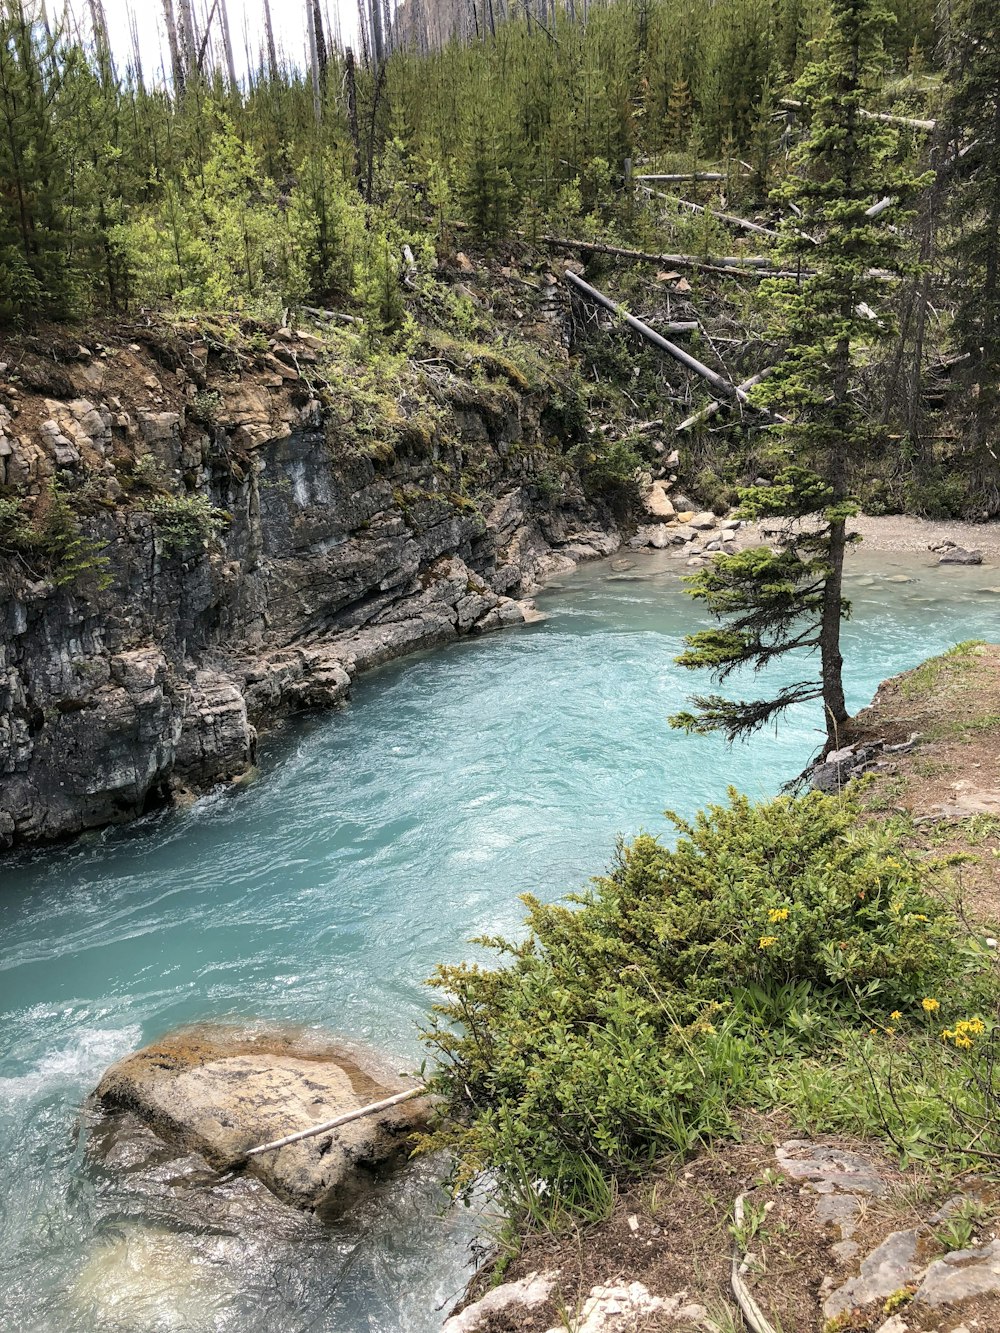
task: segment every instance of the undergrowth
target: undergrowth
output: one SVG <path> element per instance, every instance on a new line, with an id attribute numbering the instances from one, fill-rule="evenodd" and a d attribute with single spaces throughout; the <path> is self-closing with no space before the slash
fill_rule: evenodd
<path id="1" fill-rule="evenodd" d="M 714 806 L 690 823 L 674 818 L 680 837 L 674 850 L 645 834 L 619 849 L 615 866 L 585 894 L 551 906 L 526 896 L 528 933 L 520 943 L 498 938 L 478 941 L 499 955 L 502 966 L 440 966 L 431 982 L 442 994 L 424 1038 L 437 1063 L 430 1087 L 441 1097 L 441 1116 L 423 1147 L 452 1151 L 458 1192 L 488 1170 L 515 1226 L 527 1220 L 552 1227 L 570 1219 L 598 1219 L 611 1211 L 618 1182 L 641 1173 L 659 1157 L 682 1154 L 733 1132 L 735 1110 L 781 1108 L 804 1127 L 879 1136 L 906 1158 L 962 1158 L 991 1096 L 969 1071 L 980 1050 L 990 1048 L 996 981 L 988 950 L 969 935 L 948 905 L 943 868 L 906 853 L 892 827 L 865 824 L 854 798 L 813 793 L 756 805 L 732 791 L 728 806 Z"/>

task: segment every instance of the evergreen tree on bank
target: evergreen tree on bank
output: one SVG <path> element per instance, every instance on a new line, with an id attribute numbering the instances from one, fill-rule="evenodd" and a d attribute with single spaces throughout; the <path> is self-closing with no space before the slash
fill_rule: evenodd
<path id="1" fill-rule="evenodd" d="M 841 590 L 849 519 L 858 510 L 852 496 L 852 473 L 880 427 L 866 419 L 856 391 L 859 367 L 872 343 L 891 333 L 886 270 L 899 263 L 900 240 L 890 212 L 869 217 L 871 203 L 889 191 L 898 203 L 923 183 L 892 168 L 895 132 L 864 113 L 883 63 L 883 36 L 889 18 L 875 0 L 833 0 L 824 58 L 807 69 L 794 90 L 808 119 L 808 131 L 795 151 L 792 169 L 779 195 L 797 214 L 784 228 L 780 249 L 787 263 L 804 265 L 804 278 L 765 284 L 761 299 L 773 312 L 785 355 L 756 395 L 778 418 L 771 428 L 773 481 L 741 492 L 742 514 L 749 518 L 782 520 L 776 548 L 759 548 L 717 558 L 692 579 L 692 591 L 723 624 L 688 637 L 681 665 L 711 670 L 719 681 L 745 665 L 758 671 L 793 648 L 819 655 L 819 677 L 786 684 L 764 700 L 734 701 L 719 694 L 694 697 L 695 710 L 674 716 L 673 725 L 700 732 L 721 731 L 730 739 L 745 736 L 796 703 L 821 698 L 829 747 L 836 748 L 848 718 L 842 677 L 841 622 L 850 610 Z"/>

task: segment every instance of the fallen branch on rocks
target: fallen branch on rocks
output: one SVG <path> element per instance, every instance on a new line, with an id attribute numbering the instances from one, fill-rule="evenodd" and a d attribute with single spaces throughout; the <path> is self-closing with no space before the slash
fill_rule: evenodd
<path id="1" fill-rule="evenodd" d="M 326 1133 L 364 1117 L 377 1113 L 427 1093 L 424 1087 L 415 1087 L 393 1095 L 389 1097 L 342 1114 L 330 1120 L 304 1130 L 299 1131 L 250 1149 L 240 1158 L 228 1166 L 228 1171 L 234 1172 L 240 1169 L 252 1157 L 269 1151 L 276 1150 L 297 1142 Z"/>

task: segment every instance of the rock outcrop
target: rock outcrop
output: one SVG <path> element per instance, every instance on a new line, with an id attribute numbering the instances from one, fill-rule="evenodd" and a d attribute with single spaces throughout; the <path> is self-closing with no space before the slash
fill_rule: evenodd
<path id="1" fill-rule="evenodd" d="M 266 352 L 151 331 L 62 357 L 5 347 L 6 376 L 0 386 L 0 578 L 6 591 L 0 616 L 0 846 L 56 839 L 121 819 L 245 772 L 254 762 L 258 729 L 297 709 L 342 703 L 357 673 L 403 653 L 524 621 L 527 599 L 548 574 L 618 547 L 613 522 L 586 500 L 564 450 L 571 441 L 550 387 L 465 379 L 449 371 L 418 388 L 432 372 L 411 370 L 387 401 L 393 419 L 379 420 L 354 367 L 325 362 L 317 337 L 279 329 Z M 17 539 L 17 523 L 31 523 L 34 543 Z"/>
<path id="2" fill-rule="evenodd" d="M 106 1072 L 95 1094 L 105 1110 L 132 1113 L 173 1148 L 200 1156 L 212 1167 L 225 1168 L 253 1147 L 305 1130 L 410 1087 L 354 1049 L 304 1034 L 204 1027 L 179 1031 L 117 1063 Z M 417 1097 L 317 1136 L 251 1158 L 246 1168 L 284 1202 L 329 1216 L 342 1212 L 377 1174 L 405 1157 L 415 1132 L 427 1122 L 428 1099 Z"/>

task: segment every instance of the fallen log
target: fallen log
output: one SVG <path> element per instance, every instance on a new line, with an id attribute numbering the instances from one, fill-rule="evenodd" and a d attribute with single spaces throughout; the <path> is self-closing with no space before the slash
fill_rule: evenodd
<path id="1" fill-rule="evenodd" d="M 890 207 L 896 202 L 893 196 L 885 196 L 879 200 L 865 211 L 865 218 L 873 219 Z"/>
<path id="2" fill-rule="evenodd" d="M 859 107 L 858 114 L 863 118 L 889 124 L 896 124 L 928 132 L 935 131 L 937 124 L 937 120 L 913 118 L 890 113 L 875 113 Z M 794 110 L 803 109 L 804 103 L 799 100 L 788 98 L 782 98 L 779 105 Z"/>
<path id="3" fill-rule="evenodd" d="M 798 280 L 814 276 L 816 271 L 810 268 L 786 269 L 771 267 L 773 261 L 765 256 L 731 256 L 699 258 L 691 255 L 646 252 L 599 243 L 542 235 L 537 240 L 553 249 L 605 255 L 641 262 L 677 267 L 683 267 L 706 272 L 754 278 L 788 278 Z M 880 280 L 893 281 L 900 276 L 886 269 L 867 269 L 867 276 Z M 816 245 L 815 238 L 803 237 Z"/>
<path id="4" fill-rule="evenodd" d="M 544 235 L 539 238 L 540 242 L 553 249 L 605 255 L 642 262 L 649 262 L 668 267 L 681 267 L 710 272 L 723 272 L 758 277 L 799 277 L 799 272 L 782 270 L 773 266 L 773 261 L 765 256 L 753 256 L 697 257 L 690 255 L 647 252 L 595 242 L 578 241 L 566 238 Z"/>
<path id="5" fill-rule="evenodd" d="M 710 402 L 689 417 L 675 428 L 675 434 L 679 434 L 693 426 L 711 418 L 721 409 L 721 403 L 715 399 Z M 763 381 L 774 370 L 773 366 L 765 369 L 736 386 L 736 393 L 742 400 L 746 400 L 750 390 Z"/>
<path id="6" fill-rule="evenodd" d="M 303 312 L 313 318 L 331 321 L 337 320 L 349 323 L 359 323 L 363 322 L 359 317 L 337 311 L 308 306 L 303 306 Z"/>
<path id="7" fill-rule="evenodd" d="M 780 236 L 778 232 L 746 219 L 704 206 L 673 195 L 644 187 L 644 193 L 679 205 L 684 208 L 696 213 L 710 216 L 745 230 L 777 239 Z"/>
<path id="8" fill-rule="evenodd" d="M 727 180 L 726 173 L 712 172 L 691 172 L 689 173 L 655 174 L 643 174 L 632 177 L 637 181 L 648 181 L 668 183 L 673 183 L 691 181 L 701 181 L 718 182 Z"/>
<path id="9" fill-rule="evenodd" d="M 617 316 L 647 341 L 709 382 L 718 392 L 727 397 L 741 397 L 746 400 L 745 392 L 741 394 L 736 386 L 682 349 L 664 338 L 649 326 L 628 313 L 617 303 L 569 271 L 563 275 L 565 281 L 575 290 Z"/>

